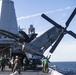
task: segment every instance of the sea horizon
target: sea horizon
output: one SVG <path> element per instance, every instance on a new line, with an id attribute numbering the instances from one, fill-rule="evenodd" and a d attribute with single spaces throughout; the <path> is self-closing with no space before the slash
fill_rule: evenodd
<path id="1" fill-rule="evenodd" d="M 57 62 L 53 61 L 55 62 L 50 62 L 50 66 L 54 66 L 55 65 L 57 69 L 57 71 L 58 71 L 65 75 L 76 75 L 76 61 L 55 61 Z"/>

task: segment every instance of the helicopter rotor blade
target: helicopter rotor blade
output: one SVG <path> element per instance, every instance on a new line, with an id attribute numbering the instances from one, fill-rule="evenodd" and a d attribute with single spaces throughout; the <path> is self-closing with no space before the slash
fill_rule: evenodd
<path id="1" fill-rule="evenodd" d="M 19 36 L 11 32 L 4 30 L 0 29 L 0 32 L 3 33 L 7 34 L 11 36 L 15 36 L 13 37 L 19 38 Z"/>
<path id="2" fill-rule="evenodd" d="M 62 32 L 59 37 L 55 43 L 52 47 L 50 51 L 50 53 L 53 53 L 54 51 L 58 45 L 60 41 L 61 41 L 65 34 L 63 33 L 65 32 Z M 76 34 L 74 32 L 70 31 L 65 31 L 72 36 L 76 39 Z"/>
<path id="3" fill-rule="evenodd" d="M 29 36 L 23 31 L 19 31 L 19 32 L 25 39 L 29 39 Z"/>
<path id="4" fill-rule="evenodd" d="M 64 29 L 64 27 L 63 27 L 54 21 L 44 14 L 41 15 L 41 16 L 48 21 L 58 28 L 60 28 Z"/>
<path id="5" fill-rule="evenodd" d="M 11 36 L 9 36 L 9 35 L 2 32 L 0 32 L 0 34 L 12 39 L 15 39 L 17 42 L 17 39 Z"/>
<path id="6" fill-rule="evenodd" d="M 76 7 L 73 12 L 69 18 L 66 23 L 66 28 L 67 28 L 72 20 L 76 13 Z"/>
<path id="7" fill-rule="evenodd" d="M 4 30 L 0 29 L 0 34 L 1 34 L 8 37 L 9 38 L 16 39 L 14 40 L 19 40 L 20 39 L 24 41 L 26 39 L 24 39 L 17 35 L 11 32 Z"/>
<path id="8" fill-rule="evenodd" d="M 75 33 L 71 31 L 67 31 L 68 35 L 69 34 L 76 39 L 76 34 Z"/>
<path id="9" fill-rule="evenodd" d="M 50 51 L 50 53 L 53 53 L 56 48 L 62 39 L 64 35 L 64 33 L 61 33 L 59 37 L 55 43 L 52 47 Z"/>
<path id="10" fill-rule="evenodd" d="M 59 36 L 54 44 L 51 49 L 50 52 L 53 53 L 59 43 L 62 39 L 66 33 L 67 33 L 74 37 L 75 38 L 76 38 L 76 34 L 74 32 L 70 31 L 68 31 L 66 30 L 72 20 L 76 13 L 76 7 L 73 12 L 69 18 L 66 23 L 66 27 L 63 27 L 54 21 L 44 14 L 41 15 L 42 17 L 52 24 L 58 28 L 62 30 L 63 31 L 59 34 L 61 35 Z"/>

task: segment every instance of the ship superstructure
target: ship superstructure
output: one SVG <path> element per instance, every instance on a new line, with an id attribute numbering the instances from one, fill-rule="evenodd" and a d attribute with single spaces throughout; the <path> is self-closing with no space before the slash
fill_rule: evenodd
<path id="1" fill-rule="evenodd" d="M 16 17 L 14 6 L 14 2 L 10 0 L 0 0 L 0 29 L 6 30 L 13 33 L 18 35 L 19 34 L 18 30 L 18 26 L 17 22 Z M 5 50 L 5 51 L 6 52 L 9 48 L 10 44 L 12 44 L 14 40 L 0 34 L 0 51 Z M 6 50 L 4 49 L 8 49 Z"/>

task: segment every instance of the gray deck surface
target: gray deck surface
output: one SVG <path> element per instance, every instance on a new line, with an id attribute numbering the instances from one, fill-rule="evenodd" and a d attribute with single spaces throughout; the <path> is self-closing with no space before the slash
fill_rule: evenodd
<path id="1" fill-rule="evenodd" d="M 43 73 L 42 71 L 36 70 L 27 70 L 25 71 L 21 71 L 21 74 L 18 74 L 18 73 L 14 75 L 51 75 L 47 73 Z M 5 71 L 1 72 L 3 71 L 0 71 L 0 75 L 10 75 L 12 73 L 11 70 L 12 69 L 6 68 Z"/>
<path id="2" fill-rule="evenodd" d="M 14 74 L 17 75 L 50 75 L 50 74 L 39 72 L 41 71 L 37 72 L 34 71 L 35 72 L 31 71 L 24 71 L 26 72 L 21 72 L 21 74 Z M 8 72 L 4 71 L 6 72 L 0 72 L 0 75 L 10 75 L 11 73 L 12 72 Z"/>

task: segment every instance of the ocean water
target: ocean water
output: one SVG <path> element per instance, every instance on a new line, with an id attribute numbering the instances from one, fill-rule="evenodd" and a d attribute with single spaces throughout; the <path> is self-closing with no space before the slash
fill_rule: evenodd
<path id="1" fill-rule="evenodd" d="M 51 66 L 56 65 L 57 70 L 65 75 L 76 75 L 76 62 L 51 62 L 50 64 Z"/>

